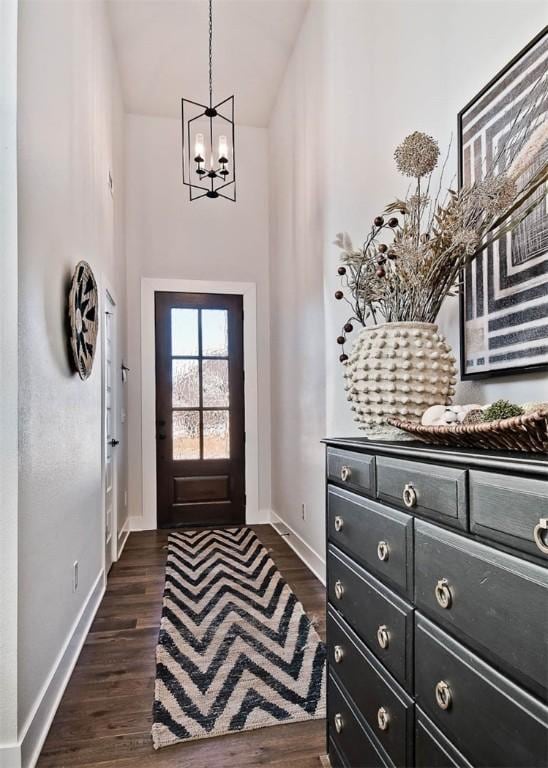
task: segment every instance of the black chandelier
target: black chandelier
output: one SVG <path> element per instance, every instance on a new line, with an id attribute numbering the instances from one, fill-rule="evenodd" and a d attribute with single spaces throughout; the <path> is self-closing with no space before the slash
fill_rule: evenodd
<path id="1" fill-rule="evenodd" d="M 236 202 L 236 192 L 234 122 L 234 95 L 215 105 L 213 104 L 212 51 L 213 25 L 212 0 L 209 0 L 209 105 L 182 98 L 183 182 L 188 187 L 191 201 L 204 197 L 215 198 L 221 197 Z"/>

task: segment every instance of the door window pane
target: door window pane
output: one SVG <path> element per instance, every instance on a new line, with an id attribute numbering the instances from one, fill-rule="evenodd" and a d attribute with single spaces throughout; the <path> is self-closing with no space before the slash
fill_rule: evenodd
<path id="1" fill-rule="evenodd" d="M 200 420 L 198 411 L 175 411 L 173 414 L 173 459 L 177 460 L 200 459 Z"/>
<path id="2" fill-rule="evenodd" d="M 203 441 L 204 459 L 225 458 L 230 458 L 229 427 L 229 413 L 227 410 L 203 411 Z"/>
<path id="3" fill-rule="evenodd" d="M 198 360 L 179 359 L 172 359 L 172 403 L 173 407 L 199 407 L 199 364 Z"/>
<path id="4" fill-rule="evenodd" d="M 228 407 L 229 403 L 228 360 L 222 359 L 218 360 L 204 359 L 202 365 L 203 407 Z"/>
<path id="5" fill-rule="evenodd" d="M 171 308 L 172 356 L 198 356 L 198 309 Z"/>
<path id="6" fill-rule="evenodd" d="M 202 354 L 205 356 L 228 356 L 228 314 L 227 310 L 212 310 L 204 309 L 202 312 Z"/>

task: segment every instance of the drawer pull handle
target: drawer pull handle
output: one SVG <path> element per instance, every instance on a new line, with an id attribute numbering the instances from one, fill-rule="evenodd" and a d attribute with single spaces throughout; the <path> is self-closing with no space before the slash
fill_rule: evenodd
<path id="1" fill-rule="evenodd" d="M 385 731 L 388 729 L 390 717 L 388 711 L 384 707 L 378 708 L 377 716 L 377 720 L 380 730 Z"/>
<path id="2" fill-rule="evenodd" d="M 348 465 L 343 465 L 341 468 L 341 472 L 340 474 L 342 482 L 346 482 L 350 479 L 351 475 L 351 469 Z"/>
<path id="3" fill-rule="evenodd" d="M 380 541 L 377 546 L 377 555 L 380 561 L 387 561 L 389 557 L 389 547 L 386 541 Z"/>
<path id="4" fill-rule="evenodd" d="M 540 551 L 545 554 L 548 554 L 548 546 L 544 542 L 542 532 L 548 530 L 548 518 L 541 518 L 537 524 L 534 529 L 534 539 L 537 546 Z"/>
<path id="5" fill-rule="evenodd" d="M 343 728 L 343 719 L 341 714 L 337 713 L 334 717 L 334 721 L 335 729 L 338 734 L 340 734 Z"/>
<path id="6" fill-rule="evenodd" d="M 387 649 L 390 641 L 390 637 L 388 629 L 386 625 L 379 625 L 377 632 L 377 639 L 379 646 L 383 649 Z"/>
<path id="7" fill-rule="evenodd" d="M 335 594 L 338 600 L 341 600 L 343 596 L 344 592 L 344 588 L 342 582 L 338 579 L 335 583 Z"/>
<path id="8" fill-rule="evenodd" d="M 437 683 L 435 689 L 436 704 L 443 710 L 448 710 L 452 703 L 452 695 L 451 690 L 449 686 L 446 682 L 442 680 Z"/>
<path id="9" fill-rule="evenodd" d="M 341 663 L 343 659 L 344 654 L 342 646 L 338 645 L 334 645 L 334 659 L 337 664 Z"/>
<path id="10" fill-rule="evenodd" d="M 404 487 L 402 496 L 404 504 L 407 508 L 412 508 L 416 506 L 417 502 L 417 494 L 415 489 L 412 484 L 408 483 Z"/>
<path id="11" fill-rule="evenodd" d="M 339 516 L 336 516 L 334 520 L 334 524 L 335 530 L 336 532 L 340 532 L 342 530 L 344 523 L 343 518 Z"/>
<path id="12" fill-rule="evenodd" d="M 450 609 L 452 602 L 452 593 L 449 587 L 447 579 L 443 578 L 437 581 L 435 589 L 435 596 L 438 603 L 441 608 L 446 609 Z"/>

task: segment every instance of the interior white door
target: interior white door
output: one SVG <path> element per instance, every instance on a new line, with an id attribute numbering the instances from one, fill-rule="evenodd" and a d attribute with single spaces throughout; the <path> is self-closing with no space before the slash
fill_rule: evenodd
<path id="1" fill-rule="evenodd" d="M 116 488 L 117 472 L 116 447 L 119 443 L 114 433 L 116 422 L 115 418 L 117 397 L 117 378 L 115 374 L 116 305 L 108 289 L 105 293 L 104 341 L 104 391 L 103 395 L 104 423 L 103 435 L 105 440 L 104 453 L 104 499 L 105 521 L 104 529 L 105 533 L 105 573 L 109 571 L 116 554 L 115 550 L 117 521 L 116 516 L 116 506 L 117 492 Z"/>

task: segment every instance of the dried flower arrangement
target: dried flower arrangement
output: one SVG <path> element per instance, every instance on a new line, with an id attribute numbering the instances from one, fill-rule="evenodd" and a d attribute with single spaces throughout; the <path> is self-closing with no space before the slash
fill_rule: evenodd
<path id="1" fill-rule="evenodd" d="M 458 292 L 460 271 L 490 244 L 514 228 L 544 199 L 544 195 L 535 194 L 548 180 L 548 163 L 532 174 L 525 174 L 538 156 L 538 149 L 548 141 L 548 124 L 542 124 L 528 137 L 524 131 L 528 116 L 526 112 L 508 133 L 490 167 L 484 169 L 482 180 L 458 191 L 450 188 L 442 201 L 441 191 L 448 154 L 443 165 L 437 194 L 432 198 L 430 192 L 432 173 L 438 164 L 439 150 L 437 141 L 423 133 L 415 132 L 406 138 L 393 154 L 400 174 L 416 179 L 414 187 L 404 199 L 397 199 L 385 207 L 384 214 L 375 218 L 368 236 L 361 248 L 355 248 L 347 232 L 337 234 L 335 244 L 342 250 L 338 272 L 341 278 L 341 289 L 336 291 L 334 298 L 347 301 L 353 312 L 345 323 L 337 341 L 342 346 L 341 363 L 349 360 L 343 349 L 347 337 L 354 329 L 354 322 L 364 327 L 372 324 L 415 321 L 433 324 L 445 298 Z M 536 105 L 534 88 L 529 104 L 522 107 L 533 115 Z"/>

